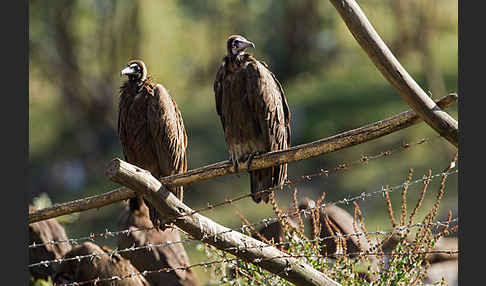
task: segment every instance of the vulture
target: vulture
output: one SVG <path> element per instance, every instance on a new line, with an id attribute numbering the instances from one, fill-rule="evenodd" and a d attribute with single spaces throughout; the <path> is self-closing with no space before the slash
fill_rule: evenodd
<path id="1" fill-rule="evenodd" d="M 182 173 L 187 170 L 187 161 L 186 157 L 187 137 L 181 114 L 176 103 L 171 97 L 166 89 L 160 84 L 155 83 L 148 74 L 146 64 L 140 60 L 131 60 L 121 72 L 121 76 L 127 76 L 127 79 L 120 88 L 118 116 L 118 134 L 126 161 L 150 172 L 157 179 L 165 176 Z M 155 227 L 159 228 L 161 223 L 158 213 L 152 206 L 148 205 L 150 212 L 150 217 Z M 183 186 L 168 186 L 169 190 L 181 200 L 183 199 Z"/>
<path id="2" fill-rule="evenodd" d="M 36 244 L 43 244 L 45 245 L 29 248 L 29 264 L 37 263 L 41 261 L 58 259 L 63 257 L 68 252 L 71 250 L 71 245 L 68 240 L 65 230 L 62 226 L 56 219 L 52 218 L 52 219 L 45 220 L 34 223 L 28 224 L 29 232 L 29 245 Z M 28 268 L 32 277 L 47 280 L 50 275 L 51 279 L 55 273 L 55 268 L 58 264 L 50 264 L 46 266 L 39 266 Z M 29 204 L 29 212 L 35 211 L 35 207 Z M 52 241 L 65 241 L 61 243 L 49 244 Z"/>
<path id="3" fill-rule="evenodd" d="M 70 284 L 76 282 L 83 282 L 98 279 L 106 279 L 117 276 L 120 277 L 125 277 L 131 274 L 139 273 L 139 271 L 127 260 L 122 257 L 117 253 L 112 253 L 111 249 L 105 246 L 100 246 L 92 242 L 88 241 L 74 247 L 66 254 L 64 258 L 74 258 L 78 256 L 84 256 L 96 253 L 98 256 L 92 259 L 88 258 L 83 258 L 65 261 L 61 264 L 54 277 L 54 285 L 61 284 Z M 86 284 L 86 285 L 109 286 L 113 285 L 122 286 L 149 286 L 148 282 L 143 275 L 134 275 L 130 278 L 100 281 Z"/>
<path id="4" fill-rule="evenodd" d="M 249 165 L 253 156 L 259 154 L 274 151 L 287 149 L 290 145 L 290 111 L 281 85 L 265 63 L 259 61 L 245 51 L 249 47 L 255 47 L 253 43 L 239 35 L 231 35 L 227 41 L 227 53 L 218 69 L 213 87 L 215 95 L 216 109 L 221 121 L 230 159 L 237 170 L 238 162 L 245 162 Z M 252 198 L 257 203 L 263 201 L 268 203 L 269 197 L 268 192 L 258 193 L 263 190 L 273 187 L 280 186 L 284 183 L 287 176 L 287 165 L 285 164 L 249 172 Z"/>
<path id="5" fill-rule="evenodd" d="M 163 268 L 177 268 L 189 266 L 189 259 L 182 243 L 176 243 L 163 246 L 152 246 L 150 250 L 144 249 L 121 253 L 122 256 L 127 259 L 141 272 L 148 270 L 155 270 Z M 179 231 L 176 229 L 169 228 L 162 231 L 158 231 L 154 229 L 146 231 L 137 231 L 131 232 L 127 235 L 120 235 L 117 239 L 117 245 L 118 249 L 122 249 L 129 248 L 133 246 L 138 247 L 150 244 L 155 245 L 181 240 Z M 147 228 L 152 228 L 153 225 L 149 217 L 149 211 L 142 198 L 136 198 L 129 201 L 121 213 L 118 224 L 121 229 L 128 229 L 133 230 Z M 179 269 L 171 272 L 157 272 L 146 275 L 148 282 L 153 286 L 197 286 L 198 284 L 195 275 L 190 269 L 184 270 Z"/>

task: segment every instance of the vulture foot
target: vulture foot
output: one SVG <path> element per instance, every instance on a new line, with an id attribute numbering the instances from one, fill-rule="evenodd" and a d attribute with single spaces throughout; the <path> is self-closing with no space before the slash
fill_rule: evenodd
<path id="1" fill-rule="evenodd" d="M 238 170 L 239 160 L 234 158 L 235 157 L 231 157 L 230 160 L 232 162 L 234 169 L 234 171 L 237 177 L 239 177 Z"/>
<path id="2" fill-rule="evenodd" d="M 254 156 L 263 154 L 266 152 L 264 151 L 256 151 L 258 152 L 254 152 L 247 155 L 245 159 L 247 166 L 247 170 L 249 170 L 251 163 L 252 160 Z"/>

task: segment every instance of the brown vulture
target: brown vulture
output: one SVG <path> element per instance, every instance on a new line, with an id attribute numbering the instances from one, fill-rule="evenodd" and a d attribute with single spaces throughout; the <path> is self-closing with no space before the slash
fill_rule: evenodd
<path id="1" fill-rule="evenodd" d="M 62 262 L 54 278 L 54 285 L 63 284 L 70 284 L 76 282 L 90 281 L 96 279 L 108 279 L 116 276 L 121 277 L 134 273 L 140 273 L 130 262 L 117 253 L 112 253 L 112 249 L 105 246 L 100 246 L 92 242 L 88 241 L 74 247 L 66 254 L 64 258 L 70 259 L 66 261 Z M 149 286 L 148 282 L 143 275 L 134 275 L 130 278 L 93 282 L 86 285 L 109 286 L 113 285 L 122 286 Z M 91 255 L 96 253 L 98 256 L 92 259 L 88 258 L 83 258 L 71 260 L 71 258 L 75 258 L 81 256 Z"/>
<path id="2" fill-rule="evenodd" d="M 182 243 L 175 243 L 164 246 L 152 246 L 150 250 L 144 249 L 121 253 L 122 256 L 130 261 L 138 270 L 142 272 L 146 270 L 155 270 L 163 268 L 176 268 L 185 267 L 190 265 L 186 251 Z M 118 249 L 122 249 L 129 248 L 133 246 L 138 247 L 150 244 L 155 245 L 181 240 L 179 230 L 170 228 L 163 231 L 152 230 L 131 232 L 127 235 L 121 235 L 117 237 L 117 243 Z M 143 200 L 139 198 L 130 200 L 128 204 L 122 212 L 118 223 L 120 228 L 133 230 L 153 227 L 149 216 L 149 211 Z M 197 286 L 198 284 L 194 273 L 190 269 L 186 270 L 177 270 L 170 272 L 157 272 L 149 274 L 146 277 L 150 284 L 154 286 L 160 286 L 164 285 L 169 286 Z"/>
<path id="3" fill-rule="evenodd" d="M 124 155 L 128 162 L 151 172 L 154 177 L 158 179 L 164 176 L 182 173 L 187 170 L 186 150 L 187 144 L 187 138 L 182 117 L 176 103 L 163 86 L 152 81 L 147 72 L 147 68 L 142 60 L 131 60 L 121 72 L 122 76 L 126 75 L 128 79 L 120 86 L 120 92 L 118 116 L 118 132 Z M 150 217 L 155 227 L 160 228 L 159 215 L 154 208 L 149 205 Z M 181 200 L 183 199 L 183 186 L 172 187 L 168 186 L 169 190 Z"/>
<path id="4" fill-rule="evenodd" d="M 259 61 L 246 52 L 246 48 L 255 45 L 240 35 L 231 35 L 227 41 L 227 54 L 218 70 L 214 84 L 215 99 L 217 112 L 220 117 L 230 157 L 236 170 L 239 162 L 250 162 L 254 155 L 267 152 L 287 149 L 290 145 L 290 111 L 281 85 L 265 63 Z M 269 196 L 268 192 L 261 193 L 257 192 L 273 187 L 282 185 L 287 177 L 287 164 L 258 170 L 250 171 L 250 180 L 252 197 L 255 202 L 268 202 Z"/>
<path id="5" fill-rule="evenodd" d="M 68 238 L 63 227 L 56 219 L 52 218 L 52 219 L 45 220 L 34 223 L 28 224 L 29 232 L 29 245 L 34 244 L 43 244 L 45 245 L 29 248 L 29 264 L 37 263 L 41 261 L 58 259 L 63 257 L 68 252 L 71 250 L 71 245 L 68 240 Z M 55 272 L 55 268 L 58 264 L 50 264 L 46 266 L 42 266 L 44 265 L 28 268 L 32 277 L 47 280 L 49 276 L 53 277 Z M 32 212 L 36 210 L 31 204 L 29 207 L 29 212 Z M 61 243 L 48 243 L 52 241 L 65 241 Z"/>

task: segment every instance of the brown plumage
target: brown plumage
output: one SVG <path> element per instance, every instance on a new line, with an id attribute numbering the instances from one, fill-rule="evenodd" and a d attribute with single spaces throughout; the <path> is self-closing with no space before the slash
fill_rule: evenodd
<path id="1" fill-rule="evenodd" d="M 69 283 L 89 281 L 97 278 L 102 279 L 110 278 L 116 276 L 120 277 L 139 272 L 132 264 L 117 253 L 112 253 L 113 250 L 105 246 L 100 246 L 91 242 L 84 242 L 83 244 L 73 247 L 71 251 L 66 254 L 65 258 L 73 258 L 77 256 L 83 256 L 95 253 L 99 256 L 91 260 L 88 258 L 69 260 L 62 263 L 59 268 L 54 278 L 54 282 L 58 284 L 65 284 Z M 130 278 L 118 280 L 112 280 L 88 283 L 84 285 L 110 286 L 112 285 L 123 286 L 149 286 L 149 284 L 143 275 L 134 275 Z"/>
<path id="2" fill-rule="evenodd" d="M 182 173 L 187 170 L 186 150 L 187 144 L 187 138 L 182 117 L 176 103 L 170 96 L 167 90 L 160 84 L 153 82 L 147 72 L 146 64 L 139 60 L 131 60 L 121 72 L 121 75 L 128 75 L 128 80 L 120 87 L 120 97 L 118 115 L 118 132 L 124 155 L 128 162 L 151 172 L 154 177 L 159 178 L 170 175 Z M 157 228 L 161 225 L 157 211 L 149 205 L 151 220 Z M 181 201 L 183 198 L 183 186 L 168 187 Z"/>
<path id="3" fill-rule="evenodd" d="M 28 225 L 29 231 L 29 245 L 34 244 L 46 244 L 38 247 L 29 248 L 29 264 L 37 263 L 41 261 L 58 259 L 62 257 L 71 250 L 71 246 L 68 240 L 68 238 L 63 227 L 55 218 L 33 223 Z M 39 278 L 47 280 L 49 276 L 54 276 L 56 264 L 48 264 L 50 265 L 33 267 L 29 268 L 31 276 L 35 278 Z M 64 243 L 48 244 L 52 241 L 65 241 Z M 29 208 L 29 212 L 35 211 L 34 207 L 30 204 Z"/>
<path id="4" fill-rule="evenodd" d="M 221 120 L 230 157 L 236 167 L 238 162 L 251 161 L 251 157 L 256 154 L 279 150 L 286 150 L 290 145 L 290 113 L 283 90 L 280 83 L 264 63 L 260 62 L 246 52 L 246 48 L 254 45 L 242 36 L 234 35 L 227 39 L 227 54 L 219 68 L 214 85 L 216 108 Z M 262 200 L 268 202 L 268 193 L 254 194 L 260 191 L 283 184 L 287 176 L 287 164 L 251 171 L 250 172 L 251 190 L 253 200 L 258 203 Z"/>
<path id="5" fill-rule="evenodd" d="M 155 270 L 163 268 L 177 268 L 189 266 L 189 259 L 182 243 L 176 243 L 163 246 L 153 246 L 150 251 L 143 249 L 127 252 L 121 254 L 124 258 L 129 259 L 134 266 L 140 271 L 151 270 Z M 118 249 L 125 249 L 133 246 L 138 247 L 150 244 L 157 245 L 173 241 L 177 241 L 181 240 L 179 230 L 170 228 L 163 231 L 154 230 L 130 232 L 128 235 L 121 235 L 117 237 L 117 243 Z M 132 229 L 151 228 L 152 224 L 149 217 L 149 211 L 142 199 L 132 199 L 125 207 L 121 214 L 119 221 L 119 225 L 120 229 Z M 172 272 L 157 272 L 149 274 L 146 277 L 150 284 L 154 286 L 174 286 L 178 285 L 191 286 L 197 286 L 198 284 L 194 273 L 190 269 L 186 271 L 182 270 L 176 270 Z"/>

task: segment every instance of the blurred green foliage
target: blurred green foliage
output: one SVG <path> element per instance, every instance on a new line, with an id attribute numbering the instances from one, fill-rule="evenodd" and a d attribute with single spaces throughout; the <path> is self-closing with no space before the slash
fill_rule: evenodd
<path id="1" fill-rule="evenodd" d="M 118 89 L 123 79 L 119 75 L 120 69 L 132 58 L 143 59 L 154 79 L 165 86 L 180 106 L 188 136 L 188 161 L 190 169 L 228 159 L 222 128 L 215 109 L 212 85 L 218 67 L 225 52 L 225 39 L 232 34 L 242 34 L 257 45 L 251 52 L 258 58 L 268 63 L 283 85 L 292 114 L 292 145 L 302 144 L 370 123 L 409 109 L 404 101 L 379 72 L 356 42 L 329 1 L 266 0 L 142 1 L 90 0 L 44 2 L 31 0 L 29 11 L 29 131 L 30 180 L 29 198 L 46 192 L 55 204 L 108 191 L 117 186 L 103 176 L 103 168 L 113 157 L 123 157 L 116 131 Z M 398 0 L 388 1 L 366 0 L 359 3 L 371 22 L 395 55 L 421 87 L 435 98 L 457 91 L 458 65 L 457 0 Z M 440 172 L 453 156 L 456 150 L 445 140 L 437 138 L 402 152 L 298 185 L 299 195 L 314 198 L 324 191 L 330 201 L 381 188 L 385 184 L 395 185 L 402 183 L 409 168 L 414 168 L 416 177 L 421 177 L 429 168 L 434 173 Z M 430 127 L 420 124 L 362 145 L 288 165 L 290 179 L 359 159 L 363 154 L 372 155 L 437 135 Z M 185 202 L 196 209 L 249 191 L 249 178 L 241 173 L 185 187 Z M 120 204 L 81 213 L 76 221 L 65 224 L 68 236 L 75 237 L 106 230 L 116 230 Z M 272 213 L 271 207 L 246 200 L 229 207 L 215 210 L 205 214 L 230 228 L 239 225 L 238 210 L 251 220 L 258 220 Z M 362 209 L 372 227 L 382 227 L 384 213 L 383 200 L 362 201 Z M 453 175 L 448 182 L 448 192 L 443 202 L 443 212 L 457 205 L 457 178 Z M 194 251 L 195 245 L 188 245 L 191 261 L 196 262 L 203 258 Z M 287 190 L 276 194 L 282 205 L 291 198 Z M 457 119 L 457 106 L 446 111 Z M 102 243 L 113 246 L 115 241 L 105 239 Z M 206 274 L 201 270 L 197 273 L 204 279 Z"/>

